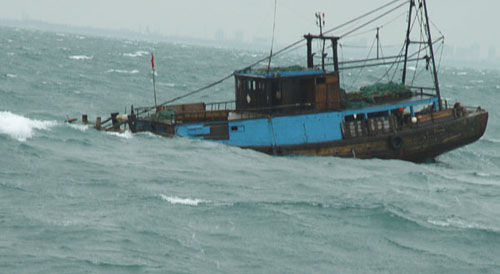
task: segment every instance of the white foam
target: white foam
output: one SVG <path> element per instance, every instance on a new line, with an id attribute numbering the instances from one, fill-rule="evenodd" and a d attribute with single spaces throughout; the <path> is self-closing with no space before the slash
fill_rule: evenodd
<path id="1" fill-rule="evenodd" d="M 484 83 L 484 80 L 471 80 L 470 83 L 474 83 L 479 84 Z"/>
<path id="2" fill-rule="evenodd" d="M 108 73 L 112 73 L 129 74 L 136 74 L 140 72 L 137 70 L 131 70 L 131 71 L 115 69 L 111 69 L 106 72 Z"/>
<path id="3" fill-rule="evenodd" d="M 130 139 L 133 138 L 132 132 L 128 130 L 127 130 L 122 133 L 116 132 L 105 132 L 110 135 L 115 136 L 126 139 Z"/>
<path id="4" fill-rule="evenodd" d="M 174 87 L 177 85 L 174 83 L 158 83 L 158 85 L 163 86 L 170 87 Z"/>
<path id="5" fill-rule="evenodd" d="M 81 132 L 86 132 L 88 130 L 89 126 L 87 125 L 70 124 L 68 124 L 70 127 L 76 130 L 83 131 Z"/>
<path id="6" fill-rule="evenodd" d="M 178 204 L 183 205 L 196 206 L 202 203 L 206 202 L 206 201 L 198 199 L 180 198 L 176 196 L 170 197 L 163 194 L 160 194 L 160 197 L 164 200 L 172 204 Z"/>
<path id="7" fill-rule="evenodd" d="M 28 139 L 32 138 L 35 134 L 35 130 L 47 130 L 58 124 L 54 121 L 43 121 L 26 118 L 22 116 L 14 114 L 10 112 L 6 111 L 0 111 L 0 134 L 7 135 L 21 142 L 24 142 Z"/>
<path id="8" fill-rule="evenodd" d="M 77 55 L 73 56 L 69 56 L 70 59 L 77 60 L 89 60 L 93 59 L 93 56 Z"/>
<path id="9" fill-rule="evenodd" d="M 137 51 L 134 53 L 127 53 L 123 54 L 123 56 L 130 57 L 141 57 L 145 55 L 149 55 L 149 52 L 145 51 Z"/>
<path id="10" fill-rule="evenodd" d="M 5 75 L 9 78 L 17 78 L 17 75 L 13 74 L 7 74 Z"/>
<path id="11" fill-rule="evenodd" d="M 453 227 L 461 229 L 478 229 L 491 231 L 495 232 L 499 232 L 497 228 L 485 226 L 480 224 L 471 222 L 467 222 L 457 217 L 450 217 L 452 218 L 447 218 L 444 220 L 428 219 L 427 222 L 433 225 L 444 227 Z"/>

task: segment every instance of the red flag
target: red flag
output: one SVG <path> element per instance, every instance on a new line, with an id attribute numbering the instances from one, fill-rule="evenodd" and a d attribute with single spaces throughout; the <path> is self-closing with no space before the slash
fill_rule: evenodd
<path id="1" fill-rule="evenodd" d="M 154 68 L 154 55 L 152 54 L 151 62 L 152 66 L 153 70 Z"/>

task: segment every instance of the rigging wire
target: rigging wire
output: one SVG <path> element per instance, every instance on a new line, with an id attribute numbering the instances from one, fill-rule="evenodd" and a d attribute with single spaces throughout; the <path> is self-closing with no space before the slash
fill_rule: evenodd
<path id="1" fill-rule="evenodd" d="M 353 19 L 345 23 L 331 29 L 324 32 L 323 33 L 323 34 L 327 34 L 351 24 L 358 21 L 363 18 L 369 16 L 394 4 L 397 2 L 401 1 L 399 0 L 394 0 L 382 6 L 364 14 Z M 409 2 L 409 0 L 405 1 L 408 2 Z"/>
<path id="2" fill-rule="evenodd" d="M 405 2 L 380 15 L 356 28 L 352 30 L 347 32 L 344 34 L 339 37 L 342 38 L 343 38 L 370 24 L 382 18 L 400 8 L 406 5 L 410 1 L 405 1 Z"/>
<path id="3" fill-rule="evenodd" d="M 422 26 L 423 22 L 423 17 L 422 19 L 423 14 L 421 9 L 423 8 L 421 7 L 419 7 L 416 11 L 416 18 L 418 18 L 418 19 L 420 26 Z M 418 60 L 415 66 L 415 70 L 413 74 L 413 77 L 411 82 L 411 86 L 413 86 L 417 75 L 419 60 Z M 424 37 L 424 35 L 421 27 L 420 30 L 420 40 L 418 41 L 423 41 Z M 420 42 L 419 45 L 418 57 L 420 57 L 420 50 L 422 49 L 422 45 Z M 420 18 L 418 15 L 420 12 Z M 427 54 L 427 51 L 426 52 Z"/>
<path id="4" fill-rule="evenodd" d="M 234 76 L 234 72 L 210 84 L 185 94 L 171 99 L 159 105 L 160 106 L 164 106 L 187 97 L 205 90 L 217 85 Z M 380 7 L 366 13 L 351 20 L 333 28 L 323 32 L 323 34 L 327 34 L 347 26 L 362 19 L 386 8 L 400 1 L 401 0 L 394 0 Z M 288 50 L 305 42 L 303 38 L 285 47 L 280 50 L 253 63 L 244 68 L 243 70 L 247 70 L 260 63 L 271 58 L 280 54 Z M 405 1 L 405 3 L 401 4 L 380 16 L 347 33 L 343 35 L 344 38 L 347 34 L 351 34 L 365 26 L 372 23 L 377 20 L 399 8 L 407 4 L 410 0 Z M 147 112 L 155 108 L 155 107 L 144 108 L 143 113 Z"/>
<path id="5" fill-rule="evenodd" d="M 363 65 L 360 69 L 357 75 L 354 79 L 349 89 L 352 89 L 356 83 L 365 67 L 366 67 L 367 61 L 365 61 Z M 374 46 L 377 39 L 378 38 L 375 38 L 372 43 L 370 50 L 366 59 L 368 59 L 370 56 Z"/>
<path id="6" fill-rule="evenodd" d="M 380 41 L 379 42 L 380 46 L 380 50 L 382 58 L 384 58 L 383 47 Z M 387 68 L 387 64 L 385 64 L 384 67 L 386 69 L 386 73 L 388 78 L 388 81 L 391 81 L 391 79 L 389 79 L 389 70 Z"/>
<path id="7" fill-rule="evenodd" d="M 271 48 L 269 58 L 269 60 L 267 68 L 267 73 L 269 73 L 272 59 L 273 53 L 274 42 L 275 36 L 276 19 L 277 7 L 277 0 L 275 0 L 274 11 L 273 29 L 272 38 Z"/>
<path id="8" fill-rule="evenodd" d="M 338 44 L 341 51 L 341 59 L 343 63 L 345 59 L 344 58 L 344 51 L 342 43 L 340 43 Z M 340 74 L 341 74 L 339 79 L 344 79 L 344 75 L 343 70 L 340 70 Z M 341 83 L 343 87 L 344 90 L 344 92 L 346 87 L 342 80 Z"/>

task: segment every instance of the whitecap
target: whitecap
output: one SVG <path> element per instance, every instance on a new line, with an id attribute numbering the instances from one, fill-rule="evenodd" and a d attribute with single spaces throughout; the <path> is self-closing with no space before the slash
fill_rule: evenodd
<path id="1" fill-rule="evenodd" d="M 433 225 L 444 227 L 448 227 L 451 225 L 448 222 L 444 221 L 429 219 L 428 218 L 427 222 Z"/>
<path id="2" fill-rule="evenodd" d="M 407 69 L 411 71 L 416 71 L 417 70 L 416 67 L 408 67 Z"/>
<path id="3" fill-rule="evenodd" d="M 77 60 L 89 60 L 93 59 L 93 56 L 77 55 L 73 56 L 69 56 L 70 59 Z"/>
<path id="4" fill-rule="evenodd" d="M 174 83 L 158 83 L 159 86 L 174 87 L 176 87 L 176 84 Z"/>
<path id="5" fill-rule="evenodd" d="M 467 72 L 459 72 L 455 75 L 462 76 L 464 76 L 468 74 Z"/>
<path id="6" fill-rule="evenodd" d="M 124 70 L 115 69 L 111 69 L 106 72 L 108 73 L 112 73 L 129 74 L 136 74 L 140 72 L 137 70 L 130 70 L 132 71 Z"/>
<path id="7" fill-rule="evenodd" d="M 13 74 L 7 74 L 5 75 L 9 78 L 17 78 L 17 75 Z"/>
<path id="8" fill-rule="evenodd" d="M 164 200 L 172 204 L 178 204 L 183 205 L 196 206 L 202 203 L 207 202 L 205 201 L 200 199 L 196 199 L 182 198 L 175 196 L 167 196 L 163 194 L 160 194 L 160 197 Z"/>
<path id="9" fill-rule="evenodd" d="M 105 132 L 108 134 L 114 136 L 120 137 L 125 139 L 129 139 L 133 138 L 133 135 L 131 131 L 127 130 L 123 132 Z"/>
<path id="10" fill-rule="evenodd" d="M 47 130 L 58 124 L 54 121 L 43 121 L 31 119 L 18 115 L 12 113 L 7 111 L 0 111 L 0 134 L 7 135 L 21 142 L 24 142 L 28 139 L 32 138 L 35 134 L 35 130 Z"/>
<path id="11" fill-rule="evenodd" d="M 444 227 L 452 227 L 462 229 L 476 229 L 496 232 L 500 231 L 497 228 L 491 227 L 476 223 L 472 222 L 469 222 L 465 221 L 458 217 L 449 217 L 451 218 L 447 218 L 444 220 L 432 219 L 428 219 L 427 222 L 433 225 Z"/>
<path id="12" fill-rule="evenodd" d="M 70 124 L 69 124 L 68 123 L 69 127 L 70 127 L 76 130 L 78 130 L 82 132 L 86 132 L 88 130 L 89 126 L 87 125 Z"/>
<path id="13" fill-rule="evenodd" d="M 470 83 L 474 83 L 479 84 L 484 83 L 484 80 L 471 80 Z"/>
<path id="14" fill-rule="evenodd" d="M 149 52 L 145 51 L 137 51 L 134 53 L 124 53 L 123 56 L 130 57 L 141 57 L 145 55 L 149 55 Z"/>

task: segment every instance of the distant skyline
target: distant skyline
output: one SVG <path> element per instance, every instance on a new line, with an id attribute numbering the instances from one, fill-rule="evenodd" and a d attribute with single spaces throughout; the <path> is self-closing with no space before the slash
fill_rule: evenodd
<path id="1" fill-rule="evenodd" d="M 76 26 L 110 29 L 128 29 L 140 32 L 149 31 L 168 36 L 181 36 L 208 39 L 221 38 L 265 43 L 270 41 L 272 34 L 274 0 L 257 0 L 251 1 L 229 0 L 145 0 L 141 1 L 129 0 L 21 0 L 11 1 L 1 0 L 0 18 L 21 20 L 26 19 L 41 20 L 46 22 Z M 499 0 L 479 0 L 475 1 L 455 0 L 428 0 L 431 20 L 445 35 L 447 44 L 460 48 L 480 46 L 482 58 L 492 54 L 492 48 L 500 48 L 500 36 L 496 35 L 496 27 L 500 21 L 497 16 L 500 5 Z M 278 0 L 276 35 L 276 43 L 286 44 L 297 40 L 304 33 L 316 31 L 314 16 L 315 11 L 325 12 L 327 28 L 333 27 L 391 1 L 388 0 L 311 0 L 306 2 L 302 0 Z M 383 29 L 383 38 L 391 40 L 402 40 L 401 30 L 396 31 Z M 401 14 L 405 8 L 395 14 Z"/>

